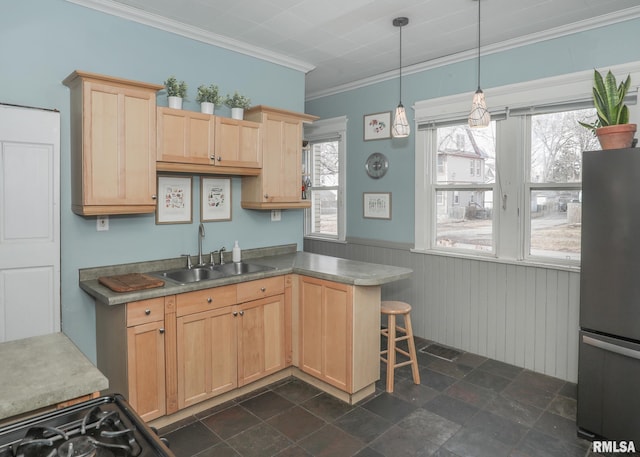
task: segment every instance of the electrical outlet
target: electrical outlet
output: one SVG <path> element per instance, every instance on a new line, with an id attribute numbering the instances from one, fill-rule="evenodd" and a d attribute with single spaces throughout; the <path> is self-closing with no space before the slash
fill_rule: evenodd
<path id="1" fill-rule="evenodd" d="M 107 216 L 97 216 L 96 223 L 96 230 L 99 231 L 108 231 L 109 229 L 109 217 Z"/>
<path id="2" fill-rule="evenodd" d="M 276 209 L 271 211 L 271 221 L 280 221 L 281 219 L 281 210 Z"/>

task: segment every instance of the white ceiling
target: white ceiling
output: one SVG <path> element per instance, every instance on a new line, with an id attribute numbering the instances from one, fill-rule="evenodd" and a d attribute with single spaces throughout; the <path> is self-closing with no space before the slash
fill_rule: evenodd
<path id="1" fill-rule="evenodd" d="M 397 75 L 399 60 L 399 29 L 391 24 L 394 17 L 407 16 L 410 23 L 402 29 L 402 64 L 404 73 L 448 60 L 467 58 L 477 53 L 477 24 L 478 4 L 475 0 L 166 0 L 67 0 L 72 2 L 268 60 L 306 72 L 306 98 L 313 98 Z M 594 27 L 640 17 L 640 7 L 637 0 L 481 0 L 481 40 L 483 53 L 534 41 L 538 41 Z"/>

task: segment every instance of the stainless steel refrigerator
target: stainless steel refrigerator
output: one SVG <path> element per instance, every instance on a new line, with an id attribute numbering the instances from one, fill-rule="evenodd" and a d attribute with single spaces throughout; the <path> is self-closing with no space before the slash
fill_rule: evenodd
<path id="1" fill-rule="evenodd" d="M 580 318 L 577 423 L 580 435 L 615 440 L 640 442 L 640 149 L 620 149 L 604 151 L 586 151 L 583 155 L 582 237 L 580 292 Z"/>

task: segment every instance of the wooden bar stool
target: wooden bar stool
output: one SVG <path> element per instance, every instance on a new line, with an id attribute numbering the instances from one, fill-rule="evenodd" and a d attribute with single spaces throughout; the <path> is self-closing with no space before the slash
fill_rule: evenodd
<path id="1" fill-rule="evenodd" d="M 399 301 L 381 301 L 381 313 L 387 316 L 388 322 L 387 328 L 381 330 L 381 335 L 387 337 L 388 340 L 387 349 L 380 352 L 380 359 L 387 364 L 387 371 L 386 388 L 387 392 L 393 392 L 394 386 L 394 378 L 395 368 L 405 366 L 411 364 L 412 370 L 413 380 L 415 384 L 420 384 L 420 379 L 413 335 L 410 316 L 411 307 L 408 303 Z M 396 343 L 407 339 L 409 353 L 398 347 Z M 396 360 L 396 352 L 397 352 L 409 358 L 409 360 L 397 363 Z M 404 328 L 397 325 L 395 317 L 401 314 L 404 318 Z M 400 332 L 405 336 L 396 336 Z"/>

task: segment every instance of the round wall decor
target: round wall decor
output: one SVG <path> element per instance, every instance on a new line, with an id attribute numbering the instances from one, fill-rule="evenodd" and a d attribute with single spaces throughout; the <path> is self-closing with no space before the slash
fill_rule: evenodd
<path id="1" fill-rule="evenodd" d="M 365 169 L 367 173 L 371 178 L 375 179 L 379 179 L 385 175 L 389 167 L 389 162 L 385 155 L 381 153 L 377 152 L 371 154 L 367 159 L 365 163 Z"/>

